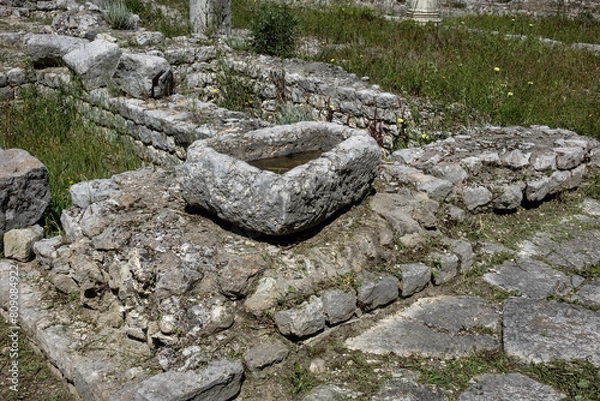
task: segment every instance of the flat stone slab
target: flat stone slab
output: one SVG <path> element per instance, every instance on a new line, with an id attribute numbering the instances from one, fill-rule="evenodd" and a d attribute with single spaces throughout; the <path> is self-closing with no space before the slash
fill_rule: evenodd
<path id="1" fill-rule="evenodd" d="M 423 401 L 447 401 L 448 399 L 445 395 L 443 390 L 435 386 L 417 383 L 416 381 L 409 380 L 402 378 L 397 379 L 392 379 L 385 382 L 376 395 L 371 398 L 371 401 L 410 401 L 414 400 Z"/>
<path id="2" fill-rule="evenodd" d="M 408 356 L 415 355 L 452 358 L 468 356 L 474 350 L 495 350 L 500 346 L 497 334 L 480 334 L 480 332 L 492 332 L 496 330 L 499 316 L 497 308 L 481 298 L 466 296 L 442 296 L 435 298 L 422 298 L 406 309 L 381 321 L 372 328 L 358 336 L 347 340 L 346 345 L 351 349 L 376 354 L 384 354 L 393 353 L 400 356 Z"/>
<path id="3" fill-rule="evenodd" d="M 520 373 L 511 373 L 509 374 L 484 374 L 475 378 L 476 382 L 470 389 L 460 395 L 459 401 L 502 401 L 506 400 L 515 401 L 558 401 L 567 397 L 550 386 L 542 384 Z"/>
<path id="4" fill-rule="evenodd" d="M 587 359 L 596 366 L 600 366 L 600 312 L 595 312 L 580 306 L 552 301 L 536 300 L 520 298 L 509 298 L 504 305 L 503 335 L 504 349 L 508 357 L 515 358 L 524 363 L 540 363 L 561 360 Z"/>
<path id="5" fill-rule="evenodd" d="M 578 300 L 583 304 L 593 306 L 600 305 L 600 278 L 596 278 L 588 284 L 581 287 L 576 293 L 574 298 Z"/>
<path id="6" fill-rule="evenodd" d="M 554 294 L 565 294 L 572 290 L 575 285 L 580 284 L 580 276 L 571 277 L 557 270 L 551 268 L 543 262 L 528 258 L 520 258 L 515 261 L 506 262 L 501 265 L 494 268 L 492 272 L 484 274 L 483 279 L 492 285 L 507 291 L 516 291 L 528 298 L 542 299 Z"/>
<path id="7" fill-rule="evenodd" d="M 235 225 L 252 231 L 273 235 L 283 235 L 305 230 L 320 223 L 341 209 L 358 201 L 368 192 L 380 164 L 381 150 L 374 139 L 364 132 L 330 123 L 302 122 L 297 124 L 267 128 L 241 134 L 228 134 L 213 138 L 194 142 L 188 149 L 186 163 L 177 169 L 183 196 L 189 205 L 206 210 Z M 320 155 L 281 174 L 249 164 L 260 160 L 290 157 L 317 151 Z"/>

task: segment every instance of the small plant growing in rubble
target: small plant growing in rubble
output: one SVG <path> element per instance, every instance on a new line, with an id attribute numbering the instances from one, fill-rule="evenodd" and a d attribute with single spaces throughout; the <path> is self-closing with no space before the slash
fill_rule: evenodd
<path id="1" fill-rule="evenodd" d="M 122 1 L 113 1 L 107 5 L 105 9 L 103 14 L 104 18 L 111 27 L 111 28 L 119 30 L 128 30 L 133 28 L 134 24 L 131 13 L 126 4 Z"/>
<path id="2" fill-rule="evenodd" d="M 283 58 L 292 56 L 295 50 L 296 44 L 296 32 L 297 20 L 292 14 L 288 6 L 286 5 L 271 3 L 266 3 L 260 5 L 251 23 L 252 46 L 256 52 L 264 54 L 277 56 Z"/>

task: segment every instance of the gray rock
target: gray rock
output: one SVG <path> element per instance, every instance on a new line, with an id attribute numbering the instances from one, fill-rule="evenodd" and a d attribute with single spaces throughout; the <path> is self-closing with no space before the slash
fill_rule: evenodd
<path id="1" fill-rule="evenodd" d="M 124 53 L 121 57 L 113 78 L 115 83 L 125 92 L 133 97 L 142 98 L 160 98 L 171 95 L 174 87 L 173 74 L 171 67 L 168 61 L 161 57 L 140 54 Z"/>
<path id="2" fill-rule="evenodd" d="M 579 147 L 561 147 L 553 149 L 556 154 L 556 161 L 558 169 L 565 170 L 573 169 L 582 163 L 585 153 L 583 149 Z"/>
<path id="3" fill-rule="evenodd" d="M 485 281 L 506 291 L 516 291 L 528 298 L 542 299 L 554 294 L 563 295 L 567 293 L 573 289 L 572 278 L 559 271 L 553 269 L 543 262 L 528 258 L 520 258 L 513 262 L 506 262 L 501 265 L 494 268 L 492 272 L 486 273 L 483 277 Z"/>
<path id="4" fill-rule="evenodd" d="M 145 32 L 135 38 L 136 42 L 141 46 L 145 46 L 156 45 L 164 41 L 166 37 L 161 32 L 155 31 L 150 32 Z"/>
<path id="5" fill-rule="evenodd" d="M 436 165 L 431 169 L 431 173 L 438 178 L 440 178 L 450 182 L 455 185 L 463 181 L 468 178 L 468 173 L 461 167 L 459 163 L 451 163 L 443 162 Z"/>
<path id="6" fill-rule="evenodd" d="M 589 283 L 581 287 L 576 293 L 574 297 L 583 304 L 592 306 L 596 306 L 600 305 L 600 278 L 596 278 Z"/>
<path id="7" fill-rule="evenodd" d="M 39 220 L 50 203 L 51 197 L 48 181 L 48 173 L 46 167 L 37 159 L 31 156 L 28 152 L 18 149 L 12 149 L 4 150 L 0 149 L 0 235 L 14 228 L 22 228 L 34 225 Z"/>
<path id="8" fill-rule="evenodd" d="M 187 309 L 186 314 L 189 330 L 188 334 L 194 336 L 201 336 L 206 337 L 229 328 L 234 324 L 234 315 L 228 303 L 225 302 L 218 298 L 208 298 L 203 300 Z"/>
<path id="9" fill-rule="evenodd" d="M 449 246 L 451 252 L 458 256 L 460 265 L 460 271 L 463 273 L 467 273 L 472 269 L 476 259 L 476 255 L 471 244 L 465 240 L 461 240 L 445 239 L 444 243 Z"/>
<path id="10" fill-rule="evenodd" d="M 110 216 L 112 208 L 111 204 L 104 202 L 91 204 L 84 212 L 79 223 L 82 233 L 86 236 L 91 239 L 96 236 L 101 234 L 111 223 L 111 219 Z"/>
<path id="11" fill-rule="evenodd" d="M 448 399 L 442 389 L 431 385 L 421 384 L 411 380 L 401 379 L 391 379 L 384 383 L 376 395 L 371 398 L 371 401 L 411 401 L 415 400 L 422 401 L 447 401 Z"/>
<path id="12" fill-rule="evenodd" d="M 506 400 L 517 401 L 536 401 L 540 400 L 549 401 L 558 401 L 567 396 L 547 385 L 542 384 L 520 373 L 509 373 L 507 374 L 483 374 L 475 378 L 476 383 L 472 385 L 470 389 L 460 395 L 459 401 L 502 401 Z"/>
<path id="13" fill-rule="evenodd" d="M 492 204 L 494 209 L 504 211 L 504 210 L 508 211 L 517 209 L 521 204 L 523 200 L 524 195 L 523 194 L 524 184 L 515 184 L 513 185 L 505 185 L 501 187 L 499 191 L 499 195 L 494 199 Z"/>
<path id="14" fill-rule="evenodd" d="M 279 289 L 274 278 L 266 277 L 259 280 L 255 292 L 244 301 L 244 306 L 247 311 L 257 316 L 276 305 L 278 300 L 283 298 L 283 294 Z"/>
<path id="15" fill-rule="evenodd" d="M 62 57 L 72 51 L 82 47 L 89 42 L 87 40 L 69 36 L 59 35 L 41 34 L 43 35 L 32 35 L 27 43 L 27 50 L 35 67 L 53 67 L 62 65 Z"/>
<path id="16" fill-rule="evenodd" d="M 142 382 L 139 386 L 135 396 L 135 401 L 184 401 L 191 400 L 214 401 L 227 401 L 233 399 L 240 390 L 243 376 L 243 367 L 240 361 L 218 361 L 210 364 L 205 368 L 197 372 L 193 371 L 178 372 L 170 371 L 156 375 Z"/>
<path id="17" fill-rule="evenodd" d="M 557 360 L 571 361 L 577 359 L 588 360 L 596 366 L 600 366 L 600 354 L 597 349 L 600 342 L 600 312 L 594 312 L 583 307 L 554 301 L 537 300 L 521 298 L 510 298 L 504 303 L 503 319 L 504 329 L 503 333 L 504 349 L 507 356 L 518 360 L 523 363 L 547 363 Z"/>
<path id="18" fill-rule="evenodd" d="M 276 324 L 280 332 L 284 335 L 299 338 L 303 338 L 315 334 L 325 328 L 325 320 L 322 300 L 315 296 L 311 296 L 311 298 L 297 307 L 292 309 L 276 312 L 274 318 Z"/>
<path id="19" fill-rule="evenodd" d="M 90 204 L 106 200 L 113 194 L 119 191 L 118 185 L 113 181 L 109 179 L 98 179 L 94 180 L 86 181 L 74 184 L 69 189 L 69 191 L 73 205 L 74 205 L 83 209 L 87 208 Z"/>
<path id="20" fill-rule="evenodd" d="M 247 296 L 254 280 L 266 267 L 266 263 L 262 257 L 258 255 L 246 255 L 238 257 L 233 257 L 229 258 L 227 265 L 220 270 L 217 280 L 222 293 L 226 296 L 232 298 L 241 298 Z"/>
<path id="21" fill-rule="evenodd" d="M 550 189 L 550 177 L 544 177 L 540 179 L 527 182 L 527 186 L 525 190 L 526 199 L 530 202 L 539 202 L 545 199 L 549 193 Z"/>
<path id="22" fill-rule="evenodd" d="M 416 188 L 421 191 L 425 192 L 432 199 L 438 201 L 443 201 L 449 196 L 453 189 L 453 186 L 451 182 L 443 179 L 435 178 L 426 175 L 426 179 L 421 180 L 417 183 Z"/>
<path id="23" fill-rule="evenodd" d="M 354 290 L 351 290 L 347 292 L 340 290 L 331 290 L 326 292 L 321 296 L 323 304 L 325 319 L 329 325 L 335 325 L 348 320 L 353 316 L 356 310 L 356 294 Z"/>
<path id="24" fill-rule="evenodd" d="M 177 169 L 181 184 L 182 194 L 188 204 L 207 210 L 236 225 L 254 231 L 275 235 L 282 235 L 307 229 L 320 223 L 340 209 L 361 199 L 370 188 L 371 181 L 375 178 L 380 161 L 381 151 L 373 138 L 360 131 L 329 123 L 301 122 L 290 126 L 281 126 L 240 134 L 226 134 L 214 139 L 197 141 L 188 148 L 186 163 Z M 271 157 L 318 150 L 326 150 L 322 155 L 281 175 L 249 165 L 245 160 L 258 160 Z"/>
<path id="25" fill-rule="evenodd" d="M 65 232 L 65 237 L 68 242 L 73 242 L 77 239 L 82 237 L 83 235 L 82 229 L 79 223 L 81 218 L 82 213 L 77 211 L 74 209 L 66 209 L 62 211 L 60 219 L 62 228 Z"/>
<path id="26" fill-rule="evenodd" d="M 49 265 L 53 259 L 55 259 L 58 257 L 57 248 L 63 245 L 63 236 L 58 235 L 52 238 L 42 239 L 38 241 L 33 244 L 32 249 L 37 259 L 44 263 Z"/>
<path id="27" fill-rule="evenodd" d="M 484 206 L 491 202 L 492 198 L 492 193 L 486 188 L 482 186 L 476 187 L 468 187 L 463 190 L 463 201 L 468 210 L 473 210 L 479 207 Z"/>
<path id="28" fill-rule="evenodd" d="M 248 369 L 253 373 L 264 369 L 265 367 L 282 362 L 289 355 L 289 348 L 281 341 L 274 338 L 270 338 L 260 342 L 247 351 L 244 357 L 245 363 Z"/>
<path id="29" fill-rule="evenodd" d="M 122 52 L 120 48 L 115 44 L 107 41 L 99 40 L 95 40 L 71 51 L 64 55 L 63 59 L 66 65 L 78 75 L 82 80 L 84 85 L 87 90 L 105 86 L 110 82 L 114 74 Z"/>
<path id="30" fill-rule="evenodd" d="M 501 156 L 500 160 L 500 164 L 515 169 L 519 169 L 525 167 L 529 165 L 529 161 L 531 154 L 527 153 L 523 153 L 520 149 L 516 149 L 506 153 Z"/>
<path id="31" fill-rule="evenodd" d="M 499 316 L 496 307 L 480 298 L 464 296 L 456 297 L 442 296 L 435 298 L 422 298 L 403 311 L 384 319 L 358 336 L 345 341 L 348 348 L 376 354 L 384 354 L 393 353 L 400 356 L 423 355 L 421 356 L 450 358 L 467 356 L 475 350 L 495 350 L 499 348 L 498 335 L 480 334 L 479 329 L 496 330 Z"/>
<path id="32" fill-rule="evenodd" d="M 0 260 L 0 306 L 5 310 L 10 312 L 10 302 L 12 297 L 13 305 L 14 306 L 18 304 L 19 292 L 19 287 L 18 283 L 19 277 L 19 269 L 16 263 L 5 260 Z M 6 320 L 8 322 L 12 325 L 16 325 L 18 322 L 18 314 L 14 314 L 11 316 L 9 315 Z"/>
<path id="33" fill-rule="evenodd" d="M 66 274 L 56 273 L 58 272 L 51 271 L 48 275 L 49 281 L 60 291 L 65 294 L 74 294 L 80 292 L 80 288 L 70 275 Z"/>
<path id="34" fill-rule="evenodd" d="M 112 225 L 107 228 L 100 234 L 93 238 L 92 243 L 95 249 L 100 250 L 117 250 L 127 243 L 131 236 L 130 232 L 126 227 Z"/>
<path id="35" fill-rule="evenodd" d="M 411 165 L 424 154 L 424 150 L 418 146 L 414 148 L 407 148 L 398 150 L 394 152 L 390 155 L 391 160 L 399 162 L 403 164 Z"/>
<path id="36" fill-rule="evenodd" d="M 444 253 L 438 252 L 431 252 L 428 256 L 429 263 L 433 266 L 432 271 L 433 281 L 436 286 L 447 282 L 453 279 L 458 273 L 458 263 L 459 259 L 457 255 L 448 252 Z"/>
<path id="37" fill-rule="evenodd" d="M 360 285 L 357 290 L 357 300 L 362 309 L 371 310 L 381 306 L 387 305 L 397 299 L 399 295 L 399 280 L 396 276 L 386 275 L 380 276 L 374 274 L 366 273 L 359 277 Z"/>
<path id="38" fill-rule="evenodd" d="M 19 86 L 25 84 L 27 81 L 27 74 L 25 70 L 21 68 L 13 68 L 6 72 L 6 76 L 8 80 L 8 83 L 13 86 Z"/>
<path id="39" fill-rule="evenodd" d="M 397 236 L 401 237 L 410 234 L 421 233 L 423 230 L 420 225 L 412 216 L 415 208 L 410 204 L 412 197 L 406 196 L 402 194 L 386 193 L 378 193 L 371 198 L 369 205 L 372 209 L 383 217 L 389 222 Z"/>
<path id="40" fill-rule="evenodd" d="M 539 171 L 552 170 L 556 170 L 556 155 L 553 151 L 552 153 L 547 153 L 539 154 L 533 157 L 533 161 L 532 164 L 535 170 Z"/>
<path id="41" fill-rule="evenodd" d="M 402 276 L 401 283 L 401 289 L 402 297 L 408 297 L 420 291 L 428 285 L 431 280 L 432 274 L 431 268 L 424 264 L 420 263 L 416 263 L 414 264 L 405 264 L 398 266 Z"/>
<path id="42" fill-rule="evenodd" d="M 34 255 L 32 247 L 34 243 L 42 239 L 43 235 L 43 228 L 36 224 L 35 226 L 22 229 L 13 229 L 5 233 L 3 238 L 4 246 L 4 253 L 5 257 L 23 262 L 28 261 Z"/>

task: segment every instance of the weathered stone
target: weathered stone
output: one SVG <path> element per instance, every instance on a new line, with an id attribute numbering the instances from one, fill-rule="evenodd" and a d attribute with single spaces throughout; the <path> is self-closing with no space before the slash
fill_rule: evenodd
<path id="1" fill-rule="evenodd" d="M 100 250 L 116 250 L 121 248 L 130 239 L 131 233 L 125 228 L 112 225 L 107 228 L 100 234 L 93 238 L 92 243 L 95 249 Z"/>
<path id="2" fill-rule="evenodd" d="M 559 271 L 551 268 L 543 262 L 527 258 L 520 258 L 513 262 L 506 262 L 501 265 L 494 268 L 492 272 L 486 273 L 483 277 L 485 281 L 493 285 L 501 288 L 507 291 L 515 291 L 529 298 L 542 299 L 555 294 L 560 295 L 564 295 L 573 289 L 572 278 Z"/>
<path id="3" fill-rule="evenodd" d="M 187 309 L 186 314 L 188 320 L 189 330 L 189 334 L 193 336 L 209 336 L 217 332 L 230 328 L 234 322 L 234 316 L 230 306 L 219 298 L 210 298 L 203 300 Z"/>
<path id="4" fill-rule="evenodd" d="M 111 223 L 110 214 L 112 209 L 112 205 L 106 202 L 95 203 L 91 204 L 84 212 L 79 223 L 82 233 L 90 239 L 102 233 Z"/>
<path id="5" fill-rule="evenodd" d="M 398 266 L 399 269 L 402 276 L 401 283 L 401 289 L 402 297 L 408 297 L 420 291 L 428 285 L 431 280 L 432 274 L 431 268 L 424 264 L 420 263 L 413 264 L 405 264 Z"/>
<path id="6" fill-rule="evenodd" d="M 382 320 L 374 326 L 356 337 L 346 340 L 346 344 L 349 348 L 375 354 L 384 354 L 393 353 L 400 356 L 418 355 L 449 358 L 466 356 L 475 350 L 495 350 L 499 348 L 499 342 L 496 335 L 478 334 L 476 329 L 483 328 L 496 330 L 498 322 L 498 311 L 493 305 L 480 298 L 463 296 L 459 297 L 443 296 L 435 298 L 422 298 L 403 311 Z"/>
<path id="7" fill-rule="evenodd" d="M 60 291 L 65 294 L 74 294 L 80 292 L 80 289 L 76 282 L 72 279 L 70 275 L 57 273 L 51 271 L 48 275 L 49 281 Z"/>
<path id="8" fill-rule="evenodd" d="M 397 277 L 389 275 L 380 276 L 369 273 L 365 273 L 359 278 L 360 284 L 359 288 L 357 290 L 357 300 L 362 309 L 371 310 L 381 306 L 387 305 L 397 299 L 399 295 L 399 281 Z"/>
<path id="9" fill-rule="evenodd" d="M 231 0 L 192 0 L 190 3 L 190 20 L 194 34 L 208 34 L 212 32 L 222 32 L 229 33 L 232 25 L 232 4 Z"/>
<path id="10" fill-rule="evenodd" d="M 257 255 L 245 255 L 240 257 L 233 257 L 229 259 L 227 265 L 220 270 L 217 280 L 223 294 L 228 297 L 233 298 L 241 298 L 247 296 L 255 277 L 266 268 L 266 264 L 263 258 Z"/>
<path id="11" fill-rule="evenodd" d="M 407 148 L 398 150 L 392 153 L 390 157 L 393 161 L 399 162 L 403 164 L 411 165 L 418 159 L 423 155 L 424 151 L 421 147 L 415 147 L 413 148 Z"/>
<path id="12" fill-rule="evenodd" d="M 476 255 L 471 244 L 465 240 L 461 240 L 445 239 L 444 243 L 449 246 L 451 252 L 458 256 L 460 265 L 460 270 L 463 274 L 469 272 L 472 268 L 476 259 Z"/>
<path id="13" fill-rule="evenodd" d="M 414 209 L 410 204 L 410 199 L 406 196 L 401 194 L 385 193 L 377 193 L 371 198 L 370 207 L 376 212 L 386 219 L 391 225 L 397 236 L 401 237 L 410 234 L 418 233 L 423 231 L 419 223 L 412 218 Z"/>
<path id="14" fill-rule="evenodd" d="M 68 53 L 89 43 L 87 40 L 69 36 L 44 34 L 42 35 L 32 35 L 27 43 L 27 50 L 34 66 L 51 67 L 62 65 L 62 57 Z"/>
<path id="15" fill-rule="evenodd" d="M 135 401 L 181 401 L 192 400 L 215 401 L 227 401 L 233 399 L 240 390 L 243 376 L 243 367 L 240 361 L 218 361 L 210 364 L 205 368 L 199 371 L 188 371 L 180 372 L 170 371 L 156 375 L 142 382 L 139 386 L 135 397 Z"/>
<path id="16" fill-rule="evenodd" d="M 43 228 L 37 224 L 36 226 L 20 229 L 13 229 L 5 233 L 3 238 L 4 246 L 4 253 L 5 257 L 23 262 L 28 261 L 34 255 L 32 247 L 34 243 L 42 239 L 43 235 Z"/>
<path id="17" fill-rule="evenodd" d="M 433 252 L 428 255 L 428 259 L 433 267 L 432 270 L 433 281 L 435 285 L 440 285 L 453 279 L 458 273 L 458 264 L 459 258 L 455 254 L 447 252 L 445 253 L 437 252 Z"/>
<path id="18" fill-rule="evenodd" d="M 141 98 L 160 98 L 171 95 L 174 87 L 173 74 L 169 62 L 164 58 L 150 55 L 127 53 L 121 54 L 121 56 L 113 78 L 115 83 L 124 91 L 131 96 Z"/>
<path id="19" fill-rule="evenodd" d="M 586 305 L 596 306 L 600 305 L 600 278 L 597 278 L 580 288 L 575 295 L 575 299 Z"/>
<path id="20" fill-rule="evenodd" d="M 356 310 L 356 294 L 354 290 L 351 290 L 347 292 L 340 290 L 332 290 L 325 292 L 322 296 L 323 308 L 326 321 L 330 325 L 335 325 L 348 320 L 353 316 Z"/>
<path id="21" fill-rule="evenodd" d="M 50 202 L 51 198 L 48 181 L 48 173 L 46 167 L 37 159 L 31 156 L 28 152 L 18 149 L 12 149 L 4 150 L 0 149 L 0 234 L 15 228 L 22 228 L 34 225 L 42 216 Z"/>
<path id="22" fill-rule="evenodd" d="M 325 320 L 322 300 L 315 296 L 311 296 L 310 300 L 303 303 L 299 306 L 295 308 L 283 311 L 279 311 L 275 313 L 274 318 L 276 324 L 280 332 L 284 335 L 299 338 L 310 336 L 324 329 L 325 325 Z"/>
<path id="23" fill-rule="evenodd" d="M 539 171 L 552 170 L 556 170 L 556 155 L 553 151 L 553 153 L 545 153 L 536 155 L 533 159 L 533 166 L 535 170 Z"/>
<path id="24" fill-rule="evenodd" d="M 593 199 L 589 198 L 584 200 L 582 207 L 583 211 L 584 211 L 590 215 L 598 217 L 600 217 L 600 201 Z"/>
<path id="25" fill-rule="evenodd" d="M 50 264 L 50 261 L 58 257 L 57 248 L 63 244 L 63 236 L 58 235 L 52 238 L 42 239 L 38 241 L 33 244 L 32 249 L 37 259 L 46 264 Z"/>
<path id="26" fill-rule="evenodd" d="M 381 152 L 374 139 L 363 132 L 328 123 L 301 122 L 290 126 L 280 126 L 237 135 L 223 135 L 213 139 L 197 141 L 188 149 L 187 162 L 177 168 L 184 199 L 192 206 L 201 208 L 217 214 L 221 218 L 247 229 L 273 235 L 283 235 L 303 230 L 318 224 L 340 209 L 361 199 L 369 189 L 371 182 L 375 177 L 380 161 Z M 259 160 L 269 157 L 280 157 L 310 151 L 325 151 L 322 155 L 281 175 L 249 165 L 245 160 Z"/>
<path id="27" fill-rule="evenodd" d="M 247 351 L 244 357 L 245 363 L 248 369 L 253 373 L 261 370 L 268 366 L 282 362 L 289 355 L 289 349 L 283 342 L 274 338 L 270 338 L 262 341 Z"/>
<path id="28" fill-rule="evenodd" d="M 562 399 L 566 396 L 549 386 L 542 384 L 520 373 L 508 373 L 506 374 L 484 374 L 476 377 L 475 382 L 469 390 L 462 393 L 459 398 L 459 401 L 501 401 L 505 400 L 518 401 L 539 401 L 537 400 L 558 401 Z"/>
<path id="29" fill-rule="evenodd" d="M 136 42 L 141 46 L 145 46 L 156 45 L 164 41 L 165 37 L 163 33 L 158 31 L 151 31 L 149 32 L 145 32 L 135 38 Z"/>
<path id="30" fill-rule="evenodd" d="M 66 209 L 62 211 L 60 220 L 62 227 L 65 232 L 65 237 L 68 242 L 73 242 L 77 239 L 83 236 L 82 228 L 79 223 L 81 218 L 82 213 L 77 211 L 73 209 Z"/>
<path id="31" fill-rule="evenodd" d="M 571 361 L 577 359 L 588 360 L 596 366 L 600 366 L 600 354 L 597 347 L 600 342 L 600 312 L 594 312 L 583 307 L 554 301 L 536 300 L 521 298 L 509 298 L 504 305 L 503 319 L 504 327 L 503 336 L 505 353 L 509 357 L 514 358 L 524 363 L 547 363 L 557 360 Z"/>
<path id="32" fill-rule="evenodd" d="M 550 189 L 550 177 L 544 177 L 540 179 L 527 182 L 527 186 L 525 191 L 526 199 L 530 202 L 539 202 L 545 199 L 549 193 Z"/>
<path id="33" fill-rule="evenodd" d="M 499 190 L 499 195 L 494 199 L 492 204 L 494 209 L 499 210 L 513 210 L 518 208 L 521 204 L 523 200 L 523 194 L 524 184 L 515 184 L 513 185 L 506 185 L 502 186 Z"/>
<path id="34" fill-rule="evenodd" d="M 482 186 L 476 187 L 468 187 L 463 190 L 463 201 L 468 210 L 473 210 L 479 207 L 484 206 L 491 202 L 492 198 L 492 193 L 486 188 Z"/>
<path id="35" fill-rule="evenodd" d="M 107 200 L 112 195 L 119 191 L 118 185 L 113 181 L 109 179 L 98 179 L 94 180 L 86 181 L 72 185 L 69 189 L 69 191 L 73 205 L 74 205 L 83 209 L 87 208 L 90 204 Z"/>
<path id="36" fill-rule="evenodd" d="M 70 69 L 74 71 L 76 75 L 81 78 L 86 89 L 93 89 L 107 85 L 111 80 L 114 74 L 122 52 L 116 44 L 101 40 L 95 40 L 73 50 L 63 56 L 64 61 Z"/>
<path id="37" fill-rule="evenodd" d="M 270 277 L 266 277 L 259 280 L 256 290 L 252 295 L 248 297 L 244 303 L 245 309 L 249 312 L 258 315 L 262 314 L 264 311 L 269 309 L 276 305 L 277 301 L 283 297 L 282 292 L 278 289 L 276 280 Z"/>
<path id="38" fill-rule="evenodd" d="M 565 170 L 573 169 L 583 162 L 585 154 L 583 149 L 579 147 L 561 147 L 553 149 L 556 154 L 556 160 L 558 169 Z"/>
<path id="39" fill-rule="evenodd" d="M 371 398 L 371 401 L 410 401 L 414 400 L 425 401 L 447 401 L 448 399 L 445 395 L 443 389 L 431 385 L 421 384 L 411 380 L 401 379 L 391 379 L 384 383 L 376 395 Z"/>
<path id="40" fill-rule="evenodd" d="M 27 74 L 25 70 L 21 68 L 13 68 L 6 72 L 6 76 L 8 80 L 8 83 L 13 86 L 19 86 L 25 84 L 27 81 Z"/>
<path id="41" fill-rule="evenodd" d="M 468 176 L 467 172 L 461 167 L 459 163 L 447 163 L 443 162 L 434 166 L 431 170 L 431 174 L 437 177 L 445 180 L 450 182 L 455 185 L 460 183 L 469 177 Z"/>
<path id="42" fill-rule="evenodd" d="M 531 154 L 527 153 L 523 153 L 519 148 L 514 150 L 510 151 L 501 156 L 500 160 L 501 164 L 514 169 L 519 169 L 525 167 L 529 165 L 529 161 Z"/>

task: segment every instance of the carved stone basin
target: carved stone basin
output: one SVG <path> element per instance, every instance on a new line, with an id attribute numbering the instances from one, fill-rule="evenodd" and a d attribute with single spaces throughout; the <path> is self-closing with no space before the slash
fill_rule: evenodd
<path id="1" fill-rule="evenodd" d="M 189 205 L 204 209 L 235 225 L 252 231 L 273 235 L 283 235 L 301 231 L 317 225 L 341 209 L 356 202 L 366 195 L 377 173 L 380 162 L 381 151 L 374 139 L 365 132 L 334 124 L 321 122 L 302 122 L 291 125 L 271 127 L 244 133 L 228 134 L 194 142 L 188 149 L 186 162 L 177 169 L 183 196 Z"/>

